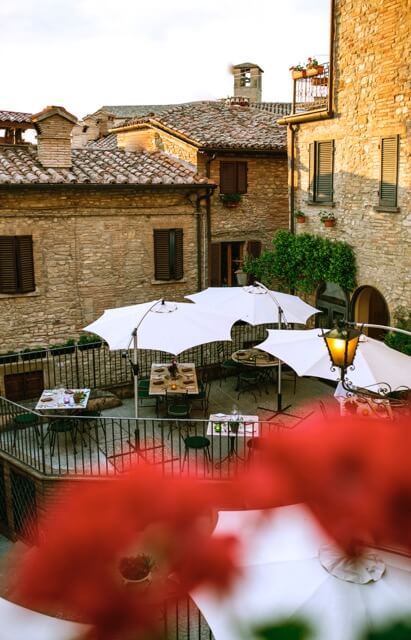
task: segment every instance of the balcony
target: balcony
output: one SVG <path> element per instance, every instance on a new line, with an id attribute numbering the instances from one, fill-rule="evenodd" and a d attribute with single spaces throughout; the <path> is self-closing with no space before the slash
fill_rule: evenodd
<path id="1" fill-rule="evenodd" d="M 328 110 L 329 68 L 329 63 L 322 63 L 318 68 L 305 69 L 301 71 L 293 71 L 293 96 L 292 111 L 291 115 L 303 114 L 321 110 Z"/>

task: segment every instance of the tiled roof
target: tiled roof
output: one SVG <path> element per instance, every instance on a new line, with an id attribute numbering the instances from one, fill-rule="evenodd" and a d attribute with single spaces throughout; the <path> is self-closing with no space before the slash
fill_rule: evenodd
<path id="1" fill-rule="evenodd" d="M 32 121 L 31 118 L 32 114 L 28 113 L 20 112 L 0 110 L 0 122 L 11 122 L 23 124 L 28 124 L 32 125 Z"/>
<path id="2" fill-rule="evenodd" d="M 105 136 L 93 141 L 91 141 L 87 144 L 87 148 L 96 149 L 117 149 L 117 136 L 114 132 Z"/>
<path id="3" fill-rule="evenodd" d="M 153 113 L 159 113 L 173 108 L 181 104 L 162 104 L 160 105 L 120 105 L 114 106 L 110 105 L 101 107 L 98 111 L 103 111 L 108 112 L 119 118 L 133 118 L 146 116 Z M 193 102 L 185 104 L 198 104 Z"/>
<path id="4" fill-rule="evenodd" d="M 275 115 L 248 107 L 231 106 L 222 101 L 209 101 L 193 104 L 180 105 L 152 117 L 132 119 L 117 129 L 145 123 L 165 127 L 170 130 L 185 137 L 201 148 L 220 149 L 248 149 L 278 151 L 285 151 L 287 143 L 286 129 L 277 124 Z"/>
<path id="5" fill-rule="evenodd" d="M 58 183 L 69 184 L 82 183 L 99 184 L 184 185 L 201 184 L 208 183 L 207 179 L 200 176 L 186 163 L 182 163 L 161 152 L 130 152 L 122 150 L 102 150 L 84 149 L 72 150 L 73 163 L 71 168 L 47 168 L 42 165 L 37 158 L 36 147 L 26 147 L 14 145 L 0 147 L 0 184 L 42 184 L 47 183 L 54 184 Z"/>
<path id="6" fill-rule="evenodd" d="M 249 104 L 253 108 L 258 109 L 262 111 L 266 111 L 273 114 L 282 116 L 291 114 L 292 103 L 278 102 L 254 102 Z"/>

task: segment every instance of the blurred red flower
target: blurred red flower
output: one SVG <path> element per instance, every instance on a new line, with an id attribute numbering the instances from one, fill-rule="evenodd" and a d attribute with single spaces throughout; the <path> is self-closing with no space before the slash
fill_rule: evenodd
<path id="1" fill-rule="evenodd" d="M 16 596 L 28 606 L 55 606 L 61 603 L 83 621 L 94 625 L 93 638 L 101 640 L 130 638 L 130 633 L 141 634 L 135 637 L 147 637 L 156 630 L 161 621 L 161 604 L 172 592 L 180 595 L 204 582 L 218 589 L 227 589 L 236 574 L 235 538 L 229 537 L 218 537 L 211 539 L 213 511 L 218 503 L 220 490 L 218 486 L 209 487 L 205 484 L 188 479 L 165 479 L 152 467 L 143 466 L 126 475 L 62 494 L 60 503 L 49 512 L 44 523 L 44 540 L 38 548 L 33 548 L 23 561 L 17 579 Z M 137 595 L 131 589 L 125 589 L 118 567 L 120 556 L 147 553 L 152 556 L 156 564 L 153 580 L 149 589 L 139 591 Z M 221 491 L 227 492 L 227 488 L 222 485 Z"/>

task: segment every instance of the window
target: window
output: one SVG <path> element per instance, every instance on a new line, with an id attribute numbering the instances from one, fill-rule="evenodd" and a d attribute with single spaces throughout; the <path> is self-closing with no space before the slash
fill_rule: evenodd
<path id="1" fill-rule="evenodd" d="M 35 290 L 32 240 L 32 236 L 0 236 L 0 293 L 5 294 L 27 293 Z"/>
<path id="2" fill-rule="evenodd" d="M 381 170 L 379 196 L 379 207 L 397 208 L 398 175 L 398 161 L 399 137 L 395 136 L 381 139 Z"/>
<path id="3" fill-rule="evenodd" d="M 220 162 L 220 193 L 225 194 L 231 194 L 236 193 L 243 194 L 247 192 L 247 162 Z"/>
<path id="4" fill-rule="evenodd" d="M 334 148 L 334 140 L 330 141 L 318 142 L 318 141 L 311 143 L 309 147 L 309 182 L 310 200 L 313 202 L 333 202 L 333 170 Z"/>
<path id="5" fill-rule="evenodd" d="M 160 280 L 177 280 L 183 278 L 183 229 L 161 229 L 159 230 L 154 230 L 154 251 L 155 273 L 155 279 Z"/>
<path id="6" fill-rule="evenodd" d="M 251 85 L 251 69 L 249 68 L 245 68 L 241 70 L 240 81 L 240 86 L 246 87 L 250 87 Z"/>

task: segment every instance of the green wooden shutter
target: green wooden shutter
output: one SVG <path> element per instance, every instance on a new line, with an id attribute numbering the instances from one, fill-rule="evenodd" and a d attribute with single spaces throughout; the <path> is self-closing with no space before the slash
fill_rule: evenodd
<path id="1" fill-rule="evenodd" d="M 19 287 L 20 292 L 25 293 L 30 292 L 35 290 L 33 255 L 32 236 L 16 236 L 16 259 Z"/>
<path id="2" fill-rule="evenodd" d="M 237 192 L 237 179 L 236 162 L 220 162 L 220 193 L 225 194 L 231 194 Z"/>
<path id="3" fill-rule="evenodd" d="M 314 202 L 314 198 L 315 170 L 315 149 L 316 147 L 315 142 L 309 144 L 309 200 Z"/>
<path id="4" fill-rule="evenodd" d="M 0 236 L 0 293 L 7 294 L 18 293 L 18 277 L 16 259 L 16 238 L 13 236 Z"/>
<path id="5" fill-rule="evenodd" d="M 325 142 L 316 142 L 316 149 L 315 184 L 315 201 L 320 202 L 332 202 L 333 198 L 333 167 L 334 145 L 334 141 L 327 141 Z"/>
<path id="6" fill-rule="evenodd" d="M 398 158 L 399 140 L 398 136 L 381 139 L 381 176 L 380 181 L 379 202 L 380 206 L 393 207 L 397 206 L 398 167 Z"/>
<path id="7" fill-rule="evenodd" d="M 169 259 L 170 233 L 168 229 L 161 229 L 159 230 L 154 230 L 154 255 L 155 279 L 160 280 L 171 280 Z"/>
<path id="8" fill-rule="evenodd" d="M 247 192 L 247 162 L 236 162 L 237 176 L 237 193 L 243 194 Z"/>
<path id="9" fill-rule="evenodd" d="M 183 278 L 184 273 L 183 252 L 183 229 L 174 229 L 174 241 L 175 239 L 174 248 L 174 279 L 178 280 Z"/>

